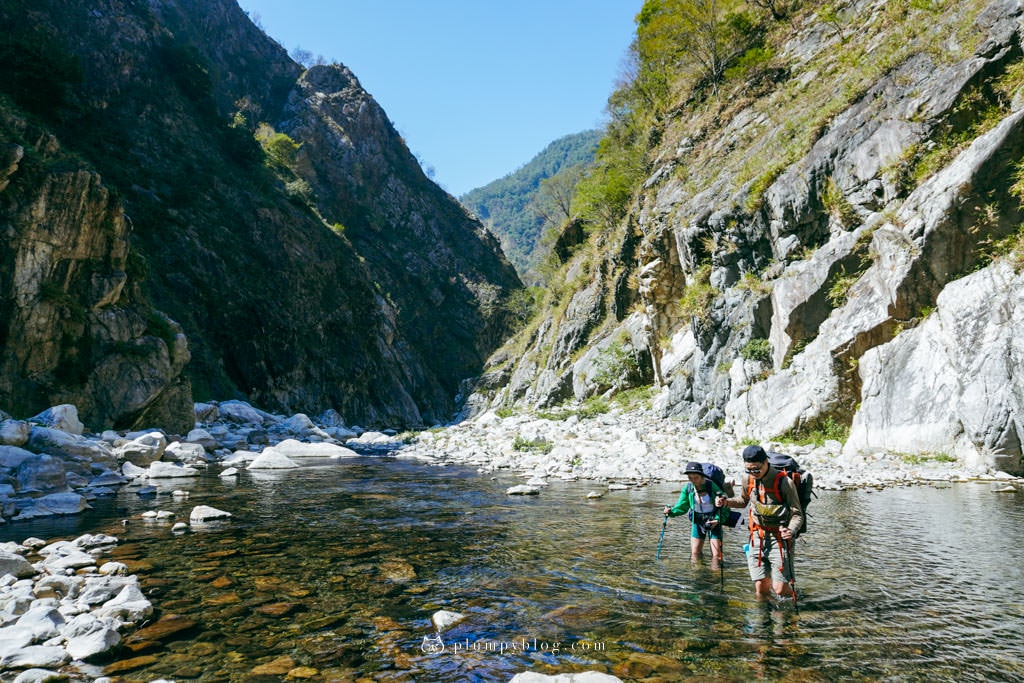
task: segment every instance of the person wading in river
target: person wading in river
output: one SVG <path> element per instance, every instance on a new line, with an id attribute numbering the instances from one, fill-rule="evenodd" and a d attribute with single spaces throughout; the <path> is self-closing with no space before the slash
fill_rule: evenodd
<path id="1" fill-rule="evenodd" d="M 692 521 L 691 534 L 691 562 L 696 563 L 700 561 L 705 538 L 710 538 L 712 569 L 719 569 L 722 559 L 723 530 L 730 510 L 715 501 L 724 499 L 725 493 L 715 482 L 705 476 L 700 463 L 688 462 L 684 470 L 689 482 L 683 489 L 677 502 L 674 507 L 664 507 L 664 513 L 667 518 L 689 513 Z"/>
<path id="2" fill-rule="evenodd" d="M 794 590 L 793 559 L 793 542 L 803 523 L 803 513 L 796 488 L 788 476 L 772 467 L 763 448 L 751 445 L 745 448 L 742 454 L 746 473 L 738 495 L 731 498 L 723 496 L 716 499 L 716 504 L 736 508 L 750 507 L 749 521 L 750 541 L 747 557 L 749 574 L 754 583 L 756 596 L 760 600 L 769 599 L 773 590 L 779 597 L 796 597 Z"/>

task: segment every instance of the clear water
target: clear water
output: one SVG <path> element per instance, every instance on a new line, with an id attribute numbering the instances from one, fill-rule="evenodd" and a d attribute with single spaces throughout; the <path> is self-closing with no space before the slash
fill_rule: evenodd
<path id="1" fill-rule="evenodd" d="M 122 537 L 113 559 L 124 560 L 139 577 L 160 615 L 184 615 L 197 626 L 135 652 L 126 649 L 96 668 L 131 680 L 230 681 L 289 680 L 506 681 L 522 670 L 550 673 L 598 670 L 629 680 L 754 680 L 973 681 L 1024 680 L 1024 494 L 995 494 L 986 483 L 821 493 L 811 509 L 810 532 L 798 543 L 796 570 L 799 606 L 756 603 L 742 556 L 745 529 L 727 530 L 725 572 L 689 564 L 688 522 L 669 520 L 660 559 L 656 560 L 664 504 L 675 502 L 679 485 L 663 484 L 586 499 L 596 482 L 554 482 L 538 496 L 508 497 L 503 491 L 522 479 L 478 474 L 471 469 L 431 467 L 386 457 L 364 457 L 269 474 L 242 473 L 235 484 L 211 476 L 172 485 L 190 490 L 189 500 L 172 499 L 168 491 L 148 500 L 124 491 L 82 516 L 0 526 L 0 541 L 38 536 L 50 540 L 101 531 Z M 145 522 L 138 515 L 149 509 L 171 510 L 182 520 L 199 503 L 230 511 L 234 519 L 175 537 L 169 523 Z M 463 613 L 466 619 L 437 636 L 430 615 L 442 609 Z"/>

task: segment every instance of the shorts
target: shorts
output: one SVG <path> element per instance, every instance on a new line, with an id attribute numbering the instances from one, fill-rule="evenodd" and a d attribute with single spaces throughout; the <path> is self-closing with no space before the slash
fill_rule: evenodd
<path id="1" fill-rule="evenodd" d="M 711 528 L 705 527 L 703 523 L 704 519 L 701 515 L 693 515 L 694 520 L 691 529 L 691 538 L 695 538 L 699 539 L 710 538 L 722 541 L 724 536 L 724 529 L 721 523 Z M 697 522 L 701 519 L 701 523 Z"/>
<path id="2" fill-rule="evenodd" d="M 770 575 L 773 582 L 782 583 L 790 582 L 793 578 L 790 570 L 792 566 L 792 555 L 787 548 L 793 546 L 792 540 L 788 544 L 783 542 L 780 557 L 779 543 L 772 532 L 766 532 L 763 539 L 756 533 L 752 536 L 747 556 L 748 570 L 752 581 L 758 581 L 766 578 Z"/>

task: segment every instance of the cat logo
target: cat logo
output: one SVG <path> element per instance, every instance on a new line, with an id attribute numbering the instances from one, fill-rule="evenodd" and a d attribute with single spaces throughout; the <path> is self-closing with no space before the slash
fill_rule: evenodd
<path id="1" fill-rule="evenodd" d="M 429 654 L 434 654 L 444 652 L 445 648 L 444 642 L 439 631 L 434 634 L 425 636 L 424 637 L 420 648 L 422 652 Z"/>

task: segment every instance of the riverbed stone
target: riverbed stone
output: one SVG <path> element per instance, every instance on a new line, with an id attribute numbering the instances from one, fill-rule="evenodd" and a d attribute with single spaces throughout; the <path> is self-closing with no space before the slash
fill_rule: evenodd
<path id="1" fill-rule="evenodd" d="M 556 675 L 547 675 L 535 672 L 524 672 L 517 674 L 511 679 L 509 683 L 622 683 L 621 679 L 605 673 L 594 671 L 587 672 L 555 674 Z"/>
<path id="2" fill-rule="evenodd" d="M 13 683 L 48 683 L 69 680 L 66 674 L 47 669 L 35 668 L 31 668 L 20 672 L 14 679 Z"/>
<path id="3" fill-rule="evenodd" d="M 25 558 L 18 554 L 0 549 L 0 576 L 10 574 L 18 578 L 27 578 L 33 576 L 38 572 Z"/>
<path id="4" fill-rule="evenodd" d="M 86 660 L 92 657 L 108 653 L 120 644 L 121 637 L 116 628 L 117 621 L 109 619 L 102 619 L 88 613 L 84 613 L 71 617 L 62 633 L 67 640 L 65 647 L 73 659 Z"/>
<path id="5" fill-rule="evenodd" d="M 29 419 L 29 422 L 59 430 L 69 434 L 80 435 L 84 432 L 84 425 L 79 418 L 76 406 L 69 404 L 63 404 L 49 408 Z"/>
<path id="6" fill-rule="evenodd" d="M 201 475 L 200 471 L 196 468 L 180 464 L 160 461 L 151 462 L 148 469 L 148 477 L 151 479 L 196 477 Z"/>
<path id="7" fill-rule="evenodd" d="M 44 641 L 61 634 L 61 628 L 65 623 L 64 618 L 59 611 L 51 605 L 39 605 L 31 608 L 18 619 L 14 626 L 29 629 L 32 633 L 34 642 Z"/>
<path id="8" fill-rule="evenodd" d="M 506 495 L 538 495 L 540 492 L 540 487 L 523 484 L 510 487 L 505 490 Z"/>
<path id="9" fill-rule="evenodd" d="M 188 464 L 201 462 L 205 462 L 207 457 L 207 450 L 202 444 L 177 441 L 175 441 L 167 445 L 162 458 L 167 461 L 181 462 Z"/>
<path id="10" fill-rule="evenodd" d="M 273 447 L 268 447 L 251 462 L 248 464 L 247 469 L 253 470 L 264 469 L 289 469 L 298 468 L 298 465 L 290 458 L 286 455 L 278 451 Z"/>
<path id="11" fill-rule="evenodd" d="M 227 519 L 231 517 L 231 513 L 209 506 L 201 505 L 193 508 L 190 514 L 189 518 L 191 522 L 203 522 L 222 519 Z"/>
<path id="12" fill-rule="evenodd" d="M 257 666 L 252 669 L 251 673 L 256 676 L 286 676 L 288 672 L 295 668 L 296 662 L 291 656 L 283 655 L 271 661 Z"/>
<path id="13" fill-rule="evenodd" d="M 440 632 L 445 630 L 465 619 L 466 615 L 457 612 L 446 610 L 439 610 L 433 614 L 431 619 L 437 631 Z"/>
<path id="14" fill-rule="evenodd" d="M 31 432 L 31 426 L 27 421 L 6 419 L 0 422 L 0 445 L 9 446 L 22 446 L 27 443 Z"/>
<path id="15" fill-rule="evenodd" d="M 315 457 L 335 458 L 348 457 L 357 457 L 358 453 L 346 447 L 328 443 L 305 443 L 292 439 L 287 439 L 272 447 L 273 450 L 290 458 Z"/>
<path id="16" fill-rule="evenodd" d="M 7 669 L 36 668 L 46 668 L 59 667 L 72 659 L 63 647 L 47 645 L 29 645 L 0 657 L 0 667 Z"/>
<path id="17" fill-rule="evenodd" d="M 167 440 L 165 435 L 157 430 L 143 434 L 124 444 L 114 448 L 115 455 L 121 459 L 142 467 L 146 467 L 161 459 L 167 447 Z"/>
<path id="18" fill-rule="evenodd" d="M 169 614 L 162 617 L 155 622 L 140 629 L 129 636 L 124 641 L 126 646 L 148 641 L 159 642 L 168 642 L 190 631 L 198 626 L 198 622 L 191 618 L 175 614 Z"/>

